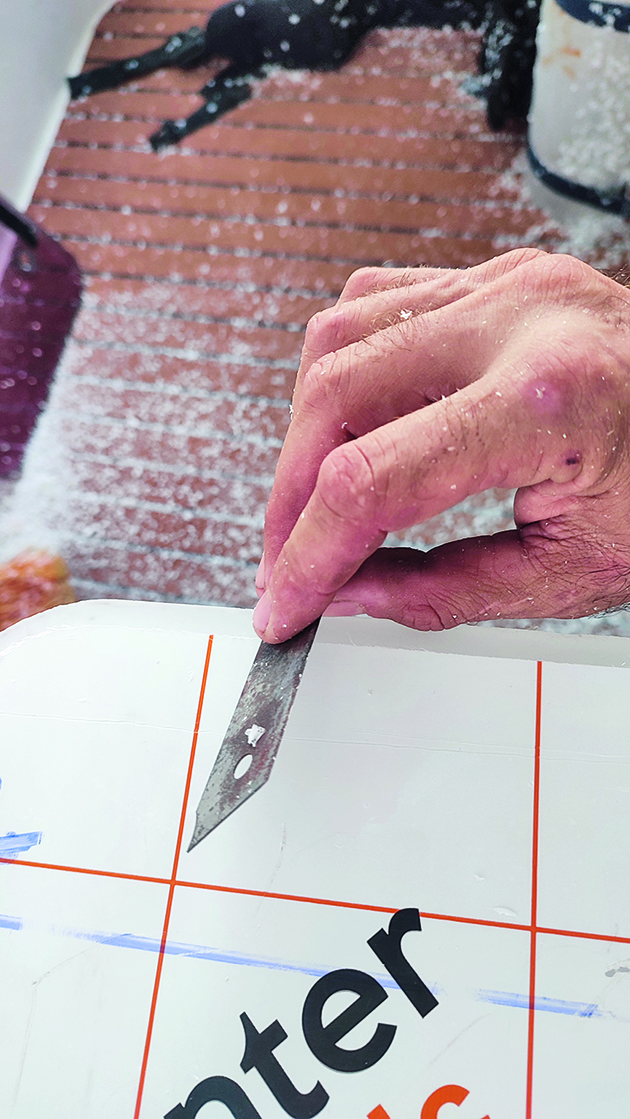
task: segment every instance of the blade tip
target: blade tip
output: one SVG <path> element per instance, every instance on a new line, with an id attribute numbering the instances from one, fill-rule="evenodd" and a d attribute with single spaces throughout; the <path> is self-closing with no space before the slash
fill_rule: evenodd
<path id="1" fill-rule="evenodd" d="M 187 851 L 189 853 L 200 843 L 205 836 L 209 834 L 209 829 L 205 828 L 204 826 L 197 823 L 193 832 Z"/>

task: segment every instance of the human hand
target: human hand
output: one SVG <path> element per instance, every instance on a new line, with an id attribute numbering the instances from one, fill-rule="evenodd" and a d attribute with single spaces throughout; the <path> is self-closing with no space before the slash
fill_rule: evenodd
<path id="1" fill-rule="evenodd" d="M 350 278 L 336 306 L 315 316 L 308 326 L 294 397 L 293 417 L 280 458 L 266 517 L 265 549 L 257 584 L 262 595 L 253 620 L 259 635 L 271 643 L 287 639 L 323 612 L 386 617 L 425 631 L 483 619 L 582 616 L 627 603 L 630 593 L 630 291 L 573 258 L 523 248 L 468 270 L 360 270 Z M 426 553 L 410 549 L 379 549 L 387 534 L 418 524 L 472 495 L 493 487 L 516 487 L 513 531 L 445 544 Z"/>

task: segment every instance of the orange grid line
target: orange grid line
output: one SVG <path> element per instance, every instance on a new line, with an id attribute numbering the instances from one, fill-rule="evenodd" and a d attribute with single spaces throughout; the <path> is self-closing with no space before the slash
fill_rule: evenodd
<path id="1" fill-rule="evenodd" d="M 116 871 L 108 871 L 99 869 L 79 867 L 70 865 L 58 864 L 16 858 L 0 857 L 0 864 L 5 864 L 21 866 L 27 866 L 39 869 L 44 869 L 96 876 L 169 885 L 171 878 L 135 874 Z"/>
<path id="2" fill-rule="evenodd" d="M 134 1119 L 139 1119 L 155 1017 L 157 1003 L 163 967 L 165 949 L 167 941 L 182 844 L 185 820 L 189 797 L 201 717 L 205 694 L 213 640 L 212 634 L 208 640 L 208 644 L 202 678 L 194 728 L 179 825 L 161 941 L 157 964 L 145 1044 L 139 1080 Z"/>
<path id="3" fill-rule="evenodd" d="M 303 895 L 258 890 L 242 887 L 192 881 L 178 878 L 174 881 L 166 877 L 142 875 L 26 860 L 0 857 L 0 864 L 19 866 L 29 866 L 35 868 L 137 881 L 216 892 L 348 909 L 359 911 L 389 914 L 396 913 L 401 906 L 388 906 Z M 532 932 L 531 924 L 494 920 L 419 910 L 420 916 L 424 919 L 527 932 Z M 630 936 L 622 936 L 578 930 L 537 925 L 535 931 L 539 934 L 596 940 L 630 945 Z"/>
<path id="4" fill-rule="evenodd" d="M 129 874 L 122 872 L 106 871 L 26 860 L 1 857 L 0 864 L 19 866 L 30 866 L 36 868 L 160 884 L 248 896 L 379 913 L 394 914 L 400 906 L 380 906 L 373 904 L 250 889 L 239 887 L 176 879 L 174 883 L 169 878 L 154 876 Z M 531 924 L 498 921 L 453 914 L 447 914 L 418 910 L 424 919 L 527 932 L 531 932 Z M 536 925 L 535 933 L 540 934 L 595 940 L 630 945 L 630 936 L 623 936 Z"/>
<path id="5" fill-rule="evenodd" d="M 591 933 L 578 930 L 564 930 L 541 926 L 537 926 L 535 931 L 539 934 L 544 934 L 594 940 L 624 944 L 630 944 L 630 937 L 624 937 L 599 933 Z"/>
<path id="6" fill-rule="evenodd" d="M 183 880 L 177 880 L 177 886 L 272 899 L 291 901 L 324 906 L 344 908 L 362 911 L 390 914 L 396 913 L 400 907 L 392 906 L 380 906 L 372 904 L 281 893 Z M 455 915 L 437 913 L 419 910 L 420 916 L 427 919 L 469 924 L 530 932 L 530 925 Z"/>

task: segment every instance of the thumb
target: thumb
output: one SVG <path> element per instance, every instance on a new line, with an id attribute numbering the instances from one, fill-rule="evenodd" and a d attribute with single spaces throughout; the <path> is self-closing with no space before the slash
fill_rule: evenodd
<path id="1" fill-rule="evenodd" d="M 601 544 L 590 547 L 582 537 L 580 555 L 576 557 L 576 533 L 559 536 L 556 521 L 532 523 L 521 529 L 448 543 L 425 553 L 406 548 L 382 548 L 373 554 L 337 593 L 326 614 L 343 615 L 365 613 L 374 617 L 388 618 L 418 630 L 444 630 L 463 623 L 502 618 L 577 618 L 625 603 L 629 595 L 627 567 L 623 578 L 614 556 L 608 562 L 603 558 Z"/>

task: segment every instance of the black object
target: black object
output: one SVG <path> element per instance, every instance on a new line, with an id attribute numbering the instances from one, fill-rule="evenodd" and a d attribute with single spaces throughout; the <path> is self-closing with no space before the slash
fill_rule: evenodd
<path id="1" fill-rule="evenodd" d="M 528 160 L 533 171 L 540 180 L 556 193 L 573 200 L 590 206 L 606 213 L 622 217 L 625 221 L 630 221 L 630 195 L 626 186 L 622 186 L 615 190 L 604 190 L 591 186 L 587 186 L 561 176 L 547 168 L 538 158 L 528 143 L 527 150 Z"/>
<path id="2" fill-rule="evenodd" d="M 608 27 L 620 32 L 630 32 L 630 9 L 625 2 L 621 4 L 598 1 L 594 3 L 590 0 L 557 0 L 560 7 L 568 14 L 579 21 L 601 27 Z"/>
<path id="3" fill-rule="evenodd" d="M 485 30 L 479 64 L 481 79 L 479 92 L 486 97 L 486 109 L 489 126 L 496 131 L 503 128 L 508 121 L 525 119 L 529 109 L 532 91 L 533 70 L 536 53 L 536 36 L 541 0 L 490 0 L 486 8 Z"/>
<path id="4" fill-rule="evenodd" d="M 205 57 L 205 33 L 199 27 L 192 27 L 187 31 L 171 36 L 163 46 L 135 57 L 118 61 L 68 79 L 72 99 L 109 89 L 116 88 L 126 82 L 155 71 L 161 67 L 176 65 L 183 67 L 193 64 Z"/>
<path id="5" fill-rule="evenodd" d="M 0 224 L 15 234 L 29 249 L 37 249 L 38 237 L 36 229 L 33 223 L 0 199 Z"/>
<path id="6" fill-rule="evenodd" d="M 500 129 L 510 119 L 526 116 L 531 94 L 531 77 L 535 55 L 535 37 L 540 0 L 415 0 L 260 0 L 233 0 L 212 12 L 204 31 L 196 27 L 170 37 L 161 48 L 87 72 L 69 79 L 72 98 L 117 86 L 162 67 L 174 65 L 189 68 L 215 57 L 230 59 L 230 63 L 199 91 L 205 104 L 188 118 L 167 122 L 149 139 L 154 150 L 175 142 L 225 113 L 251 96 L 251 79 L 264 76 L 274 65 L 289 69 L 331 70 L 341 67 L 357 48 L 365 33 L 377 27 L 426 26 L 436 28 L 443 26 L 485 28 L 480 61 L 481 77 L 475 90 L 487 98 L 489 124 Z"/>
<path id="7" fill-rule="evenodd" d="M 238 64 L 233 64 L 224 69 L 199 92 L 204 99 L 204 104 L 190 116 L 176 121 L 170 120 L 165 121 L 159 130 L 150 137 L 150 143 L 154 150 L 173 144 L 216 119 L 242 102 L 248 100 L 252 93 L 250 82 L 253 78 L 264 75 L 264 68 L 252 69 L 246 74 Z"/>

